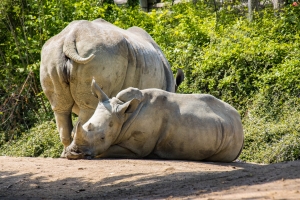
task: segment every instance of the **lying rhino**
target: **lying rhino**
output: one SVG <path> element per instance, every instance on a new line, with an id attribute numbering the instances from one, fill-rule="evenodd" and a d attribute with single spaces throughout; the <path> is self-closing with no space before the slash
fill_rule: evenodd
<path id="1" fill-rule="evenodd" d="M 183 81 L 183 73 L 179 71 L 175 82 L 171 68 L 163 53 L 159 47 L 147 32 L 140 28 L 136 27 L 132 27 L 126 30 L 120 28 L 102 19 L 98 19 L 93 21 L 80 20 L 72 22 L 58 34 L 49 39 L 44 45 L 41 52 L 40 78 L 43 91 L 49 100 L 54 112 L 57 126 L 61 140 L 65 147 L 69 146 L 71 142 L 71 134 L 73 127 L 71 117 L 72 112 L 78 115 L 80 122 L 86 122 L 92 115 L 97 107 L 98 101 L 90 92 L 90 84 L 93 77 L 104 89 L 106 94 L 110 97 L 114 96 L 123 89 L 130 87 L 136 87 L 141 89 L 152 88 L 159 88 L 171 92 L 175 92 L 176 87 Z"/>
<path id="2" fill-rule="evenodd" d="M 98 99 L 99 103 L 93 115 L 83 126 L 78 122 L 73 142 L 67 148 L 66 154 L 68 159 L 77 159 L 94 157 L 99 158 L 142 158 L 146 157 L 151 158 L 196 160 L 200 160 L 224 162 L 230 162 L 236 159 L 242 151 L 244 138 L 242 125 L 240 116 L 236 110 L 228 104 L 208 94 L 179 94 L 171 93 L 158 89 L 149 89 L 141 90 L 131 87 L 118 93 L 115 98 L 109 99 L 107 96 L 93 80 L 92 85 L 92 90 L 94 94 Z"/>

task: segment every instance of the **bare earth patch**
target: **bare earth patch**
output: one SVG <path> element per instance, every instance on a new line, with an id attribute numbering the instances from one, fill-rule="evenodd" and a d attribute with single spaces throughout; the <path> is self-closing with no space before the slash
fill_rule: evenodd
<path id="1" fill-rule="evenodd" d="M 65 159 L 14 157 L 0 157 L 0 199 L 208 199 L 228 199 L 232 200 L 237 199 L 300 199 L 300 160 L 298 161 L 267 165 L 263 165 L 251 163 L 222 163 L 179 161 L 155 160 L 104 159 L 98 160 L 69 160 Z"/>

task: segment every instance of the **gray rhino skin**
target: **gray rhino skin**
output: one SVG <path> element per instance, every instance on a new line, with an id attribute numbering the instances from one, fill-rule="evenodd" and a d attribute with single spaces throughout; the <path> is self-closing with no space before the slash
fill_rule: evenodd
<path id="1" fill-rule="evenodd" d="M 66 148 L 71 142 L 71 134 L 73 127 L 71 117 L 72 111 L 78 115 L 81 122 L 86 122 L 92 115 L 99 101 L 90 93 L 90 83 L 94 77 L 99 84 L 103 87 L 105 92 L 109 97 L 114 96 L 120 91 L 130 86 L 142 89 L 149 88 L 157 88 L 172 92 L 175 92 L 175 88 L 183 81 L 183 72 L 177 73 L 177 86 L 175 84 L 172 72 L 169 64 L 161 50 L 148 33 L 142 29 L 137 27 L 133 27 L 126 30 L 117 27 L 101 19 L 98 19 L 91 22 L 83 20 L 71 22 L 68 26 L 55 36 L 51 38 L 44 44 L 41 54 L 40 79 L 43 91 L 49 100 L 55 115 L 57 127 L 60 134 L 60 139 Z"/>
<path id="2" fill-rule="evenodd" d="M 67 149 L 66 154 L 68 159 L 99 158 L 157 158 L 166 159 L 201 160 L 221 162 L 230 162 L 236 159 L 242 151 L 244 138 L 243 130 L 240 116 L 236 110 L 228 104 L 208 94 L 177 94 L 168 92 L 158 89 L 149 89 L 141 90 L 131 87 L 118 93 L 115 98 L 109 99 L 97 84 L 93 80 L 92 87 L 92 92 L 99 98 L 99 103 L 92 117 L 82 126 L 78 123 L 72 144 Z"/>

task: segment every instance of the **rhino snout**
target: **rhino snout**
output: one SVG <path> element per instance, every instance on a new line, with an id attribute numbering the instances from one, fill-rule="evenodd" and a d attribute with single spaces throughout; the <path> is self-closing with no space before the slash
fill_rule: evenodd
<path id="1" fill-rule="evenodd" d="M 66 155 L 67 159 L 72 160 L 80 159 L 84 158 L 83 154 L 81 153 L 71 152 L 67 152 Z"/>
<path id="2" fill-rule="evenodd" d="M 89 151 L 85 152 L 79 148 L 75 145 L 71 145 L 67 147 L 65 155 L 66 155 L 67 159 L 71 160 L 82 159 L 92 159 L 92 157 L 93 157 Z"/>
<path id="3" fill-rule="evenodd" d="M 78 159 L 82 159 L 83 157 L 83 152 L 81 151 L 80 150 L 76 145 L 72 144 L 70 145 L 66 148 L 65 156 L 66 154 L 67 159 L 71 160 Z"/>

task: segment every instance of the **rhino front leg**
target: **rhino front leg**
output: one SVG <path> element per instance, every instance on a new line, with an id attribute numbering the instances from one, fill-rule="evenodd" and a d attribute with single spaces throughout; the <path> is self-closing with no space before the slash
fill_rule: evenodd
<path id="1" fill-rule="evenodd" d="M 61 157 L 65 157 L 65 150 L 71 143 L 71 132 L 73 128 L 71 117 L 71 112 L 54 112 L 55 116 L 56 124 L 60 135 L 60 139 L 64 146 L 64 149 L 61 155 Z"/>
<path id="2" fill-rule="evenodd" d="M 118 145 L 113 145 L 106 151 L 100 155 L 95 157 L 98 158 L 131 158 L 129 159 L 142 158 L 138 154 L 133 152 L 126 148 L 122 147 Z"/>

